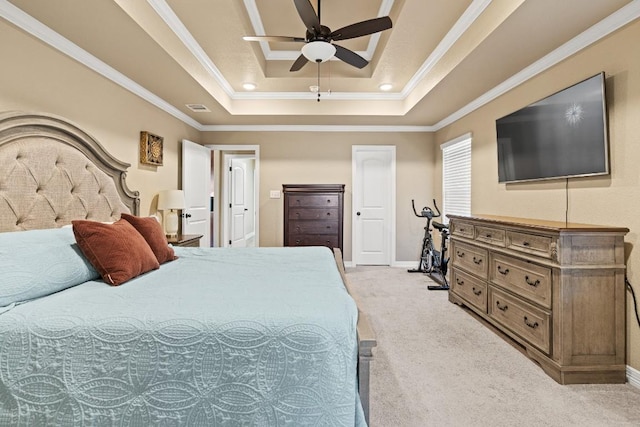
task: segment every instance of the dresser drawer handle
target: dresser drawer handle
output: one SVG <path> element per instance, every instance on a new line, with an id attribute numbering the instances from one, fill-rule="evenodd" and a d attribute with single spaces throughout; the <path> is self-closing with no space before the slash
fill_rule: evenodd
<path id="1" fill-rule="evenodd" d="M 327 212 L 327 216 L 330 216 L 332 214 L 329 212 Z"/>
<path id="2" fill-rule="evenodd" d="M 331 229 L 331 226 L 329 225 L 326 226 L 327 229 Z"/>
<path id="3" fill-rule="evenodd" d="M 481 290 L 476 290 L 476 289 L 474 286 L 472 289 L 473 293 L 477 296 L 479 296 L 483 293 L 482 292 Z"/>
<path id="4" fill-rule="evenodd" d="M 505 276 L 509 273 L 509 269 L 508 268 L 503 270 L 501 266 L 499 264 L 497 267 L 497 271 L 504 276 Z"/>
<path id="5" fill-rule="evenodd" d="M 507 311 L 508 307 L 507 305 L 501 305 L 499 301 L 496 301 L 497 308 L 502 311 L 505 312 Z"/>
<path id="6" fill-rule="evenodd" d="M 534 282 L 529 279 L 529 276 L 525 276 L 525 280 L 527 284 L 531 286 L 536 287 L 540 284 L 540 280 L 539 279 Z"/>
<path id="7" fill-rule="evenodd" d="M 538 322 L 532 322 L 534 323 L 529 322 L 527 316 L 524 316 L 524 323 L 530 328 L 535 329 L 539 326 Z"/>
<path id="8" fill-rule="evenodd" d="M 297 240 L 295 241 L 296 245 L 300 245 L 301 241 L 299 240 Z"/>
<path id="9" fill-rule="evenodd" d="M 331 241 L 329 240 L 326 241 L 327 245 L 331 245 Z"/>
<path id="10" fill-rule="evenodd" d="M 458 278 L 456 278 L 456 282 L 459 286 L 463 286 L 464 285 L 464 281 Z"/>
<path id="11" fill-rule="evenodd" d="M 482 263 L 482 258 L 476 258 L 474 255 L 473 260 L 473 262 L 477 265 L 483 264 Z"/>
<path id="12" fill-rule="evenodd" d="M 298 216 L 300 216 L 300 212 L 296 212 L 296 216 L 300 217 Z"/>
<path id="13" fill-rule="evenodd" d="M 331 203 L 331 200 L 329 199 L 327 199 L 327 203 Z"/>
<path id="14" fill-rule="evenodd" d="M 300 232 L 300 227 L 298 226 L 296 226 L 296 231 L 299 232 Z"/>
<path id="15" fill-rule="evenodd" d="M 465 255 L 465 253 L 464 252 L 456 251 L 456 253 L 459 258 L 463 258 Z"/>
<path id="16" fill-rule="evenodd" d="M 461 233 L 465 233 L 466 231 L 466 229 L 464 228 L 459 228 L 459 232 Z"/>
<path id="17" fill-rule="evenodd" d="M 527 241 L 523 241 L 522 245 L 526 247 L 530 246 L 530 243 Z"/>
<path id="18" fill-rule="evenodd" d="M 491 239 L 492 235 L 488 233 L 484 236 L 486 237 L 484 238 Z"/>

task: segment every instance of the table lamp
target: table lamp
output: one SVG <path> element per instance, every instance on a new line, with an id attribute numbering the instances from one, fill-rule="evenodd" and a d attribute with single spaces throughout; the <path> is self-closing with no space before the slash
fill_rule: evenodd
<path id="1" fill-rule="evenodd" d="M 178 223 L 179 225 L 177 210 L 185 208 L 184 195 L 183 190 L 164 190 L 159 192 L 158 199 L 158 210 L 163 210 L 163 217 L 165 234 L 168 236 L 173 237 L 177 236 L 178 228 Z"/>

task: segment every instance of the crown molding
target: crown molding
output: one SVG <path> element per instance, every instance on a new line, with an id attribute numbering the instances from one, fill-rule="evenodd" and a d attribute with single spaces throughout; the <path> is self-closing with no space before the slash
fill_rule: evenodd
<path id="1" fill-rule="evenodd" d="M 491 2 L 493 0 L 474 0 L 470 6 L 465 11 L 414 75 L 405 86 L 401 92 L 405 99 L 428 74 L 446 53 L 477 19 Z"/>
<path id="2" fill-rule="evenodd" d="M 165 0 L 147 0 L 147 2 L 181 41 L 196 59 L 216 81 L 228 96 L 233 97 L 235 92 L 231 86 L 216 66 L 175 13 L 166 2 Z"/>
<path id="3" fill-rule="evenodd" d="M 449 116 L 434 125 L 435 130 L 439 130 L 449 125 L 515 88 L 530 79 L 552 67 L 640 17 L 640 1 L 633 1 L 610 15 L 556 49 L 514 75 Z"/>
<path id="4" fill-rule="evenodd" d="M 161 98 L 110 66 L 26 13 L 6 0 L 0 0 L 0 16 L 18 27 L 66 55 L 150 103 L 187 124 L 197 129 L 201 129 L 202 125 Z"/>
<path id="5" fill-rule="evenodd" d="M 203 125 L 151 92 L 40 22 L 6 0 L 0 0 L 0 17 L 129 91 L 199 131 L 251 131 L 344 132 L 433 132 L 444 128 L 576 53 L 640 17 L 640 1 L 633 1 L 534 63 L 434 125 L 424 126 L 301 126 L 294 125 L 248 126 Z M 366 99 L 403 100 L 405 94 L 331 93 L 331 99 L 349 100 Z M 276 93 L 274 98 L 274 94 L 254 93 L 252 97 L 247 97 L 243 94 L 233 94 L 232 99 L 303 99 L 313 98 L 315 94 L 301 92 L 293 94 Z M 482 5 L 489 0 L 473 0 L 477 8 L 473 13 L 466 11 L 465 25 L 470 25 L 469 21 Z M 459 33 L 459 29 L 451 35 L 452 40 Z M 162 0 L 147 0 L 151 2 L 161 2 L 167 4 Z"/>
<path id="6" fill-rule="evenodd" d="M 377 126 L 355 125 L 203 125 L 201 131 L 212 132 L 375 132 L 379 133 L 386 132 L 433 132 L 435 129 L 431 126 Z"/>

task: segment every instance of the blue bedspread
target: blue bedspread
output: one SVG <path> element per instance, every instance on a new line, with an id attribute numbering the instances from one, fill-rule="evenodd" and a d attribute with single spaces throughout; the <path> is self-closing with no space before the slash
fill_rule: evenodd
<path id="1" fill-rule="evenodd" d="M 306 425 L 365 426 L 357 391 L 356 371 L 357 357 L 357 307 L 343 286 L 331 252 L 325 248 L 276 248 L 208 249 L 177 247 L 176 252 L 180 258 L 120 286 L 112 287 L 101 281 L 92 281 L 19 305 L 0 316 L 0 425 L 50 426 L 83 425 L 134 426 L 184 425 L 195 426 L 301 426 Z"/>

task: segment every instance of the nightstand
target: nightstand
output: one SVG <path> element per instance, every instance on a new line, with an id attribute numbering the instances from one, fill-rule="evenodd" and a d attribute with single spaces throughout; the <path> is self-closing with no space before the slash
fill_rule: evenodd
<path id="1" fill-rule="evenodd" d="M 204 236 L 200 235 L 182 235 L 180 234 L 174 237 L 167 237 L 167 242 L 174 246 L 189 247 L 200 247 L 200 239 Z"/>

